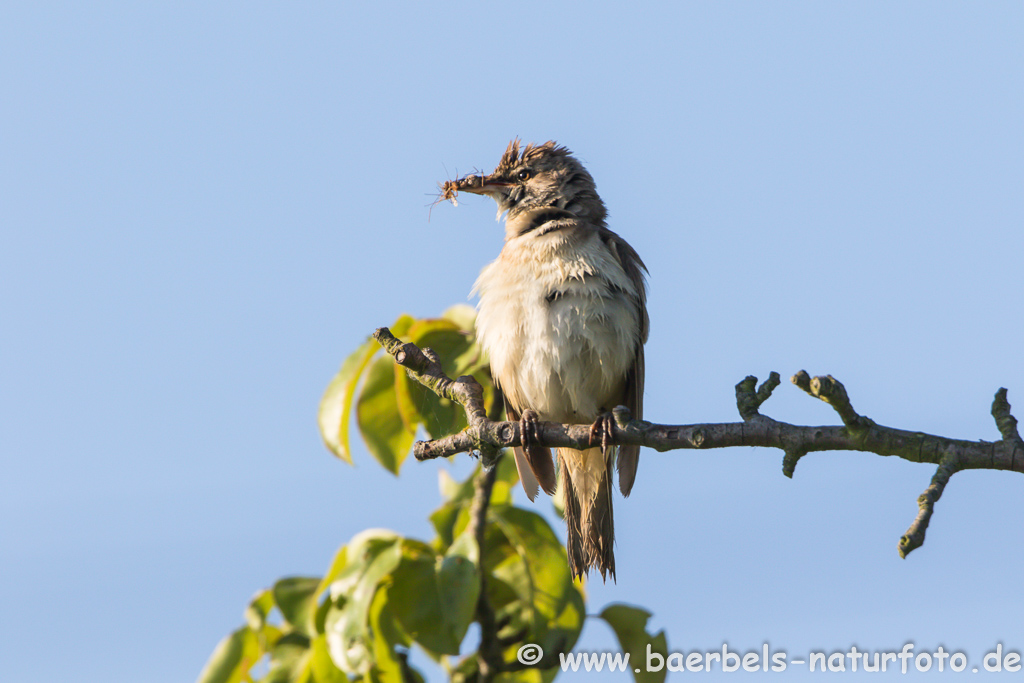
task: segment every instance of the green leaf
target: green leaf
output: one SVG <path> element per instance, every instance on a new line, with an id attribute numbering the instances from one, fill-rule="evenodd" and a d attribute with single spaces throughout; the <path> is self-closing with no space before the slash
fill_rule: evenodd
<path id="1" fill-rule="evenodd" d="M 385 578 L 395 570 L 402 558 L 403 544 L 397 534 L 384 530 L 369 530 L 357 535 L 349 544 L 348 563 L 329 590 L 334 606 L 328 611 L 324 628 L 331 657 L 337 667 L 348 673 L 365 675 L 373 664 L 372 634 L 369 624 L 370 608 L 378 587 Z"/>
<path id="2" fill-rule="evenodd" d="M 270 667 L 267 676 L 263 678 L 261 683 L 298 683 L 304 679 L 308 681 L 307 664 L 310 654 L 310 640 L 304 635 L 295 632 L 283 635 L 277 642 L 271 651 Z"/>
<path id="3" fill-rule="evenodd" d="M 340 598 L 349 596 L 371 563 L 381 554 L 392 549 L 395 544 L 402 540 L 401 536 L 392 530 L 376 528 L 371 528 L 356 534 L 345 547 L 346 563 L 330 587 L 331 600 L 336 600 Z"/>
<path id="4" fill-rule="evenodd" d="M 403 544 L 405 548 L 402 563 L 394 573 L 394 583 L 388 590 L 390 603 L 403 630 L 426 650 L 438 654 L 458 654 L 459 647 L 473 618 L 479 591 L 479 573 L 475 540 L 469 534 L 463 533 L 445 555 L 437 555 L 430 546 L 406 539 Z"/>
<path id="5" fill-rule="evenodd" d="M 403 424 L 408 431 L 414 433 L 423 420 L 419 410 L 420 392 L 426 390 L 409 376 L 406 369 L 395 362 L 392 367 L 394 374 L 394 390 L 397 410 Z"/>
<path id="6" fill-rule="evenodd" d="M 457 482 L 444 470 L 439 470 L 439 486 L 442 496 L 446 501 L 455 502 L 471 501 L 475 492 L 475 479 L 481 469 L 478 464 L 469 476 L 461 482 Z"/>
<path id="7" fill-rule="evenodd" d="M 244 615 L 247 623 L 253 631 L 258 632 L 262 630 L 266 625 L 266 621 L 267 617 L 274 606 L 274 597 L 270 590 L 266 589 L 259 592 L 255 595 L 246 609 Z"/>
<path id="8" fill-rule="evenodd" d="M 645 662 L 648 648 L 664 657 L 668 657 L 666 636 L 663 630 L 653 635 L 647 631 L 647 623 L 652 614 L 638 607 L 622 604 L 613 604 L 606 607 L 599 616 L 609 624 L 615 633 L 623 652 L 628 652 L 632 662 Z M 639 683 L 660 683 L 666 679 L 666 669 L 656 672 L 647 671 L 645 666 L 634 672 L 634 679 Z"/>
<path id="9" fill-rule="evenodd" d="M 373 657 L 373 665 L 371 669 L 371 679 L 385 681 L 399 681 L 404 680 L 402 675 L 403 663 L 396 647 L 407 648 L 412 642 L 409 636 L 403 631 L 390 606 L 390 597 L 387 590 L 382 589 L 377 592 L 370 608 L 369 623 L 374 636 L 372 645 Z"/>
<path id="10" fill-rule="evenodd" d="M 270 651 L 285 634 L 280 628 L 272 624 L 268 623 L 264 625 L 263 629 L 256 634 L 258 643 L 260 648 L 260 656 Z"/>
<path id="11" fill-rule="evenodd" d="M 436 589 L 435 566 L 440 558 L 433 548 L 417 541 L 407 540 L 404 544 L 402 562 L 394 572 L 392 585 L 388 589 L 388 600 L 403 631 L 434 655 L 457 653 L 458 643 L 453 648 L 450 636 L 437 627 L 443 619 L 441 606 Z"/>
<path id="12" fill-rule="evenodd" d="M 469 332 L 474 331 L 475 326 L 476 310 L 471 306 L 467 304 L 457 304 L 445 310 L 441 317 L 451 321 L 457 325 L 459 329 Z"/>
<path id="13" fill-rule="evenodd" d="M 315 611 L 316 605 L 317 590 L 321 580 L 317 577 L 287 577 L 276 582 L 272 590 L 275 603 L 280 610 L 287 624 L 299 632 L 309 636 L 313 630 L 312 617 Z"/>
<path id="14" fill-rule="evenodd" d="M 318 416 L 318 421 L 322 438 L 330 451 L 351 465 L 352 460 L 349 442 L 349 423 L 353 396 L 360 377 L 368 363 L 380 348 L 379 344 L 373 339 L 369 339 L 352 353 L 344 362 L 340 370 L 329 384 L 321 401 Z"/>
<path id="15" fill-rule="evenodd" d="M 443 469 L 438 469 L 438 476 L 439 490 L 443 500 L 448 501 L 452 500 L 457 494 L 461 484 L 455 480 L 447 470 Z"/>
<path id="16" fill-rule="evenodd" d="M 328 613 L 333 606 L 331 599 L 326 599 L 319 602 L 313 616 L 313 631 L 310 636 L 324 635 L 325 631 L 326 618 Z"/>
<path id="17" fill-rule="evenodd" d="M 453 321 L 472 343 L 459 359 L 453 359 L 456 375 L 469 374 L 476 375 L 477 371 L 489 368 L 489 359 L 481 346 L 476 341 L 475 323 L 476 311 L 471 306 L 460 304 L 450 308 L 443 313 L 441 317 Z M 481 384 L 487 389 L 490 384 L 489 370 Z"/>
<path id="18" fill-rule="evenodd" d="M 330 656 L 325 635 L 320 635 L 313 640 L 310 647 L 310 653 L 307 665 L 314 683 L 349 683 L 349 677 L 335 665 Z"/>
<path id="19" fill-rule="evenodd" d="M 437 543 L 439 551 L 444 552 L 448 549 L 453 542 L 455 537 L 454 529 L 460 512 L 462 511 L 465 505 L 461 502 L 452 503 L 450 502 L 443 505 L 432 513 L 429 518 L 438 535 Z"/>
<path id="20" fill-rule="evenodd" d="M 551 496 L 550 500 L 553 508 L 559 518 L 564 519 L 565 515 L 563 482 L 559 477 L 556 487 L 555 495 Z"/>
<path id="21" fill-rule="evenodd" d="M 565 556 L 565 550 L 551 528 L 543 518 L 533 512 L 513 506 L 496 506 L 489 509 L 489 517 L 507 540 L 506 546 L 489 540 L 485 545 L 487 556 L 484 561 L 484 568 L 512 588 L 518 596 L 521 604 L 508 604 L 503 609 L 508 616 L 519 614 L 529 632 L 526 642 L 538 643 L 547 651 L 569 651 L 574 645 L 582 628 L 586 609 L 580 589 L 573 583 Z"/>
<path id="22" fill-rule="evenodd" d="M 249 627 L 243 627 L 230 634 L 220 641 L 198 677 L 197 683 L 237 683 L 242 680 L 261 655 L 255 634 Z"/>
<path id="23" fill-rule="evenodd" d="M 411 341 L 421 348 L 432 348 L 440 357 L 442 366 L 453 367 L 452 355 L 445 353 L 455 348 L 462 348 L 468 344 L 468 334 L 452 321 L 442 318 L 424 318 L 416 321 L 409 329 L 407 334 Z M 434 342 L 441 342 L 435 346 Z"/>
<path id="24" fill-rule="evenodd" d="M 449 630 L 455 640 L 460 644 L 474 616 L 480 590 L 479 551 L 474 534 L 464 531 L 450 547 L 441 562 L 438 573 L 438 592 L 442 606 L 444 627 Z"/>
<path id="25" fill-rule="evenodd" d="M 349 426 L 354 395 L 359 381 L 371 359 L 381 348 L 374 339 L 370 338 L 354 351 L 344 362 L 341 368 L 326 389 L 319 408 L 318 419 L 321 435 L 327 447 L 333 453 L 352 465 L 349 437 Z M 411 316 L 402 314 L 389 329 L 397 336 L 403 336 L 415 321 Z"/>
<path id="26" fill-rule="evenodd" d="M 317 596 L 321 595 L 337 578 L 346 566 L 348 561 L 348 546 L 342 546 L 337 550 L 328 570 L 322 578 L 315 592 Z"/>
<path id="27" fill-rule="evenodd" d="M 508 582 L 514 586 L 521 585 L 522 593 L 539 612 L 542 617 L 551 618 L 558 614 L 569 597 L 566 586 L 572 584 L 564 549 L 549 525 L 540 515 L 522 508 L 508 506 L 489 510 L 491 518 L 508 540 L 518 559 L 525 565 L 523 574 L 517 580 Z"/>
<path id="28" fill-rule="evenodd" d="M 357 421 L 364 439 L 371 453 L 384 468 L 397 475 L 402 462 L 410 451 L 415 434 L 406 427 L 399 413 L 395 390 L 395 375 L 393 358 L 386 356 L 378 359 L 370 365 L 356 408 Z"/>

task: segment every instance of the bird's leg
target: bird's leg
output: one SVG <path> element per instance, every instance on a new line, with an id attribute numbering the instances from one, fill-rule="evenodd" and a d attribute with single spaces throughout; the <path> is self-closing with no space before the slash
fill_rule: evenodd
<path id="1" fill-rule="evenodd" d="M 528 409 L 523 411 L 520 420 L 520 424 L 521 444 L 524 452 L 529 456 L 533 444 L 540 440 L 539 421 L 538 414 L 532 410 Z"/>
<path id="2" fill-rule="evenodd" d="M 607 412 L 600 415 L 591 427 L 590 432 L 591 442 L 599 441 L 603 456 L 607 459 L 607 451 L 610 439 L 614 436 L 615 422 L 612 412 Z"/>

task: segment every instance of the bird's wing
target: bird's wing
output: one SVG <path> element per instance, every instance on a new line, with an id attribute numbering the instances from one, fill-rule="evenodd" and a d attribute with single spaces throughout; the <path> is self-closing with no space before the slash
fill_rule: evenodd
<path id="1" fill-rule="evenodd" d="M 634 363 L 627 376 L 625 403 L 634 419 L 642 419 L 643 407 L 644 375 L 644 346 L 639 344 Z M 638 466 L 640 447 L 635 445 L 625 445 L 619 447 L 617 467 L 618 471 L 620 492 L 627 497 L 630 493 L 635 479 Z"/>
<path id="2" fill-rule="evenodd" d="M 529 461 L 521 447 L 513 447 L 515 462 L 521 483 L 529 500 L 534 501 L 537 495 L 539 487 L 538 480 L 534 473 Z M 504 400 L 507 421 L 519 421 L 521 416 L 510 404 L 506 396 Z M 550 449 L 543 449 L 547 451 L 547 456 L 550 461 Z"/>
<path id="3" fill-rule="evenodd" d="M 624 402 L 634 419 L 643 419 L 643 399 L 645 376 L 644 344 L 648 338 L 649 319 L 646 307 L 646 284 L 644 274 L 648 270 L 635 250 L 620 237 L 608 230 L 604 238 L 611 251 L 617 258 L 625 273 L 634 286 L 636 292 L 635 303 L 640 324 L 633 363 L 627 374 Z M 640 446 L 619 446 L 617 470 L 618 468 L 620 490 L 625 497 L 629 495 L 636 477 Z"/>

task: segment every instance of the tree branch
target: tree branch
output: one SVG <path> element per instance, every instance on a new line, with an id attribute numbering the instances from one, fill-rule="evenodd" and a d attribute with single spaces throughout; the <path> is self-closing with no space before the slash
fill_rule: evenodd
<path id="1" fill-rule="evenodd" d="M 480 683 L 487 683 L 504 669 L 503 645 L 498 635 L 502 625 L 498 621 L 487 594 L 487 572 L 480 570 L 480 591 L 476 608 L 476 619 L 481 628 L 481 637 L 477 652 Z M 476 542 L 481 565 L 485 554 L 485 542 L 487 514 L 498 470 L 496 466 L 484 466 L 479 471 L 474 482 L 474 495 L 470 510 L 470 526 Z M 498 395 L 491 407 L 491 412 L 486 419 L 497 419 L 500 415 L 503 403 Z M 497 461 L 500 451 L 492 446 L 485 446 L 483 449 L 493 451 L 492 463 Z"/>
<path id="2" fill-rule="evenodd" d="M 499 628 L 495 613 L 487 595 L 487 573 L 480 570 L 480 591 L 476 608 L 476 618 L 481 628 L 481 637 L 477 655 L 481 683 L 491 681 L 495 675 L 501 671 L 504 661 L 502 650 L 498 637 Z M 484 556 L 487 511 L 498 469 L 497 467 L 480 468 L 474 483 L 474 496 L 470 510 L 470 522 L 477 544 L 481 564 Z"/>
<path id="3" fill-rule="evenodd" d="M 779 421 L 758 412 L 781 381 L 775 372 L 758 388 L 756 377 L 749 376 L 736 385 L 737 407 L 743 422 L 687 425 L 661 425 L 633 419 L 625 405 L 613 409 L 616 429 L 610 444 L 644 446 L 659 451 L 750 446 L 777 448 L 784 452 L 783 473 L 792 478 L 798 459 L 811 452 L 848 450 L 895 456 L 914 462 L 936 464 L 938 468 L 927 490 L 918 498 L 919 513 L 897 547 L 902 558 L 922 544 L 935 505 L 953 473 L 969 469 L 992 469 L 1024 472 L 1024 445 L 1006 399 L 1006 388 L 998 390 L 991 410 L 1003 439 L 995 442 L 967 441 L 882 426 L 855 411 L 844 386 L 831 376 L 812 377 L 802 370 L 792 377 L 793 384 L 833 407 L 843 424 L 839 426 L 801 426 Z M 414 456 L 420 461 L 467 452 L 480 452 L 486 464 L 493 464 L 498 449 L 521 445 L 519 423 L 489 420 L 483 406 L 483 390 L 470 375 L 453 380 L 445 376 L 432 352 L 395 339 L 386 328 L 377 329 L 373 337 L 419 382 L 439 395 L 461 404 L 466 412 L 468 427 L 461 432 L 431 441 L 419 441 L 414 444 Z M 599 446 L 592 439 L 590 425 L 570 425 L 542 422 L 538 427 L 540 445 L 581 449 Z"/>

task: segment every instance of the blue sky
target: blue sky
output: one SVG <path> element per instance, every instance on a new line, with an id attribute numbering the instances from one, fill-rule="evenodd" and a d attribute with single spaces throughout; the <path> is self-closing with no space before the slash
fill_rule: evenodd
<path id="1" fill-rule="evenodd" d="M 38 2 L 7 6 L 0 21 L 0 322 L 0 605 L 0 649 L 10 681 L 178 681 L 194 679 L 219 638 L 240 624 L 250 594 L 287 574 L 322 574 L 336 547 L 369 526 L 427 538 L 439 467 L 467 474 L 469 462 L 407 464 L 398 480 L 383 472 L 360 446 L 353 469 L 327 454 L 316 431 L 316 403 L 345 354 L 401 312 L 427 317 L 465 300 L 477 273 L 501 248 L 492 201 L 473 197 L 426 212 L 439 181 L 475 168 L 491 169 L 511 137 L 564 143 L 588 166 L 610 211 L 610 225 L 639 251 L 651 271 L 647 417 L 662 422 L 735 421 L 733 385 L 748 374 L 831 373 L 846 384 L 856 409 L 883 424 L 968 439 L 998 438 L 988 407 L 1002 385 L 1024 420 L 1024 272 L 1024 8 L 1018 3 L 549 3 L 83 4 Z M 816 454 L 803 459 L 792 482 L 782 476 L 779 452 L 735 449 L 644 455 L 632 497 L 616 503 L 618 584 L 589 586 L 592 610 L 617 600 L 649 607 L 673 650 L 758 649 L 764 641 L 789 652 L 946 647 L 966 651 L 974 665 L 998 642 L 1020 651 L 1024 552 L 1020 505 L 1024 479 L 1013 473 L 969 472 L 955 475 L 938 506 L 924 547 L 902 561 L 895 551 L 933 468 L 866 454 Z M 835 423 L 831 410 L 785 383 L 763 410 L 777 419 L 806 424 Z M 610 647 L 610 631 L 592 622 L 579 647 Z"/>

